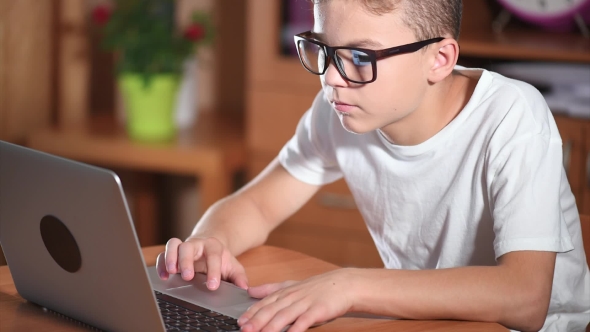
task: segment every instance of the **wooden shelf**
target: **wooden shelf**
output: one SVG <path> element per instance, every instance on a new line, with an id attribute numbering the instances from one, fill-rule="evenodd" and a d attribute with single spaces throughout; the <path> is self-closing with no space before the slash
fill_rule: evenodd
<path id="1" fill-rule="evenodd" d="M 100 166 L 152 172 L 194 176 L 198 181 L 200 194 L 195 205 L 206 209 L 217 201 L 231 194 L 234 189 L 233 180 L 236 172 L 245 168 L 246 162 L 246 153 L 242 121 L 234 118 L 217 115 L 213 112 L 200 114 L 194 128 L 180 132 L 175 140 L 167 143 L 144 143 L 131 140 L 126 133 L 125 128 L 117 124 L 112 116 L 93 117 L 86 122 L 75 125 L 45 128 L 37 131 L 28 137 L 27 144 L 31 148 L 67 158 Z M 149 180 L 143 179 L 139 195 L 142 207 L 138 209 L 140 215 L 136 221 L 136 226 L 142 245 L 158 244 L 158 225 L 155 217 L 153 189 L 149 184 Z"/>
<path id="2" fill-rule="evenodd" d="M 493 22 L 498 15 L 495 0 L 492 4 L 489 0 L 470 0 L 463 2 L 463 16 L 461 32 L 459 43 L 462 56 L 489 59 L 531 61 L 553 61 L 590 63 L 590 39 L 584 37 L 578 32 L 567 32 L 559 33 L 546 31 L 539 27 L 532 26 L 514 18 L 509 21 L 501 33 L 495 33 L 492 28 Z"/>
<path id="3" fill-rule="evenodd" d="M 531 28 L 513 28 L 509 27 L 501 33 L 495 33 L 490 29 L 482 27 L 478 29 L 464 29 L 459 40 L 461 56 L 463 56 L 530 61 L 552 61 L 573 62 L 590 63 L 590 39 L 575 33 L 555 33 L 538 30 Z"/>
<path id="4" fill-rule="evenodd" d="M 210 113 L 203 113 L 198 119 L 195 127 L 178 133 L 177 138 L 171 142 L 157 143 L 149 143 L 133 141 L 128 136 L 123 126 L 117 124 L 112 116 L 94 116 L 87 121 L 78 125 L 45 128 L 30 135 L 27 142 L 30 147 L 69 158 L 102 165 L 170 173 L 190 175 L 198 173 L 206 173 L 218 166 L 223 159 L 223 169 L 234 170 L 244 165 L 246 156 L 242 137 L 243 133 L 241 121 L 230 118 L 216 116 Z"/>

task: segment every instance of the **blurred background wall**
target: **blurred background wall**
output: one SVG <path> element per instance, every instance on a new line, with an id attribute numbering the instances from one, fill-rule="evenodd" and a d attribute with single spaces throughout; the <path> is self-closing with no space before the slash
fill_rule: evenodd
<path id="1" fill-rule="evenodd" d="M 195 125 L 179 134 L 172 142 L 152 144 L 134 142 L 126 136 L 120 121 L 121 99 L 114 72 L 114 55 L 100 48 L 100 34 L 91 27 L 91 10 L 98 4 L 110 2 L 101 0 L 0 0 L 0 139 L 33 147 L 70 158 L 113 169 L 121 176 L 142 245 L 164 243 L 170 236 L 185 238 L 206 208 L 218 198 L 230 193 L 260 172 L 293 134 L 299 118 L 309 107 L 319 88 L 319 80 L 305 71 L 293 51 L 292 35 L 312 28 L 311 2 L 304 0 L 177 0 L 177 25 L 184 25 L 192 8 L 211 12 L 216 28 L 216 42 L 199 53 L 199 66 L 195 71 L 198 118 Z M 519 17 L 518 13 L 507 9 L 500 0 L 465 0 L 460 42 L 460 64 L 496 70 L 536 85 L 549 101 L 564 142 L 564 165 L 580 212 L 590 214 L 590 102 L 587 90 L 590 83 L 590 41 L 584 28 L 587 24 L 584 17 L 569 17 L 565 28 L 532 23 Z M 271 234 L 268 243 L 301 251 L 343 266 L 377 267 L 382 264 L 346 184 L 340 181 L 324 188 L 298 212 Z M 558 3 L 583 4 L 588 0 L 578 0 Z M 549 22 L 553 19 L 546 16 L 541 22 Z"/>

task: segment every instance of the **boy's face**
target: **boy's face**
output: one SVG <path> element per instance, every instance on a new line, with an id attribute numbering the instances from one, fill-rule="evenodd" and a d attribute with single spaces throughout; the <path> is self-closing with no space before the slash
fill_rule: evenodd
<path id="1" fill-rule="evenodd" d="M 377 61 L 377 78 L 375 82 L 364 84 L 358 84 L 346 81 L 338 72 L 332 61 L 325 74 L 320 77 L 325 96 L 332 104 L 346 130 L 356 133 L 364 133 L 387 126 L 398 121 L 418 108 L 428 85 L 427 75 L 428 69 L 427 52 L 418 51 L 413 53 L 389 57 Z M 352 46 L 377 50 L 407 44 L 417 41 L 412 31 L 403 24 L 400 9 L 384 15 L 375 15 L 366 11 L 360 1 L 350 0 L 329 0 L 313 6 L 315 22 L 313 31 L 318 39 L 330 46 Z"/>

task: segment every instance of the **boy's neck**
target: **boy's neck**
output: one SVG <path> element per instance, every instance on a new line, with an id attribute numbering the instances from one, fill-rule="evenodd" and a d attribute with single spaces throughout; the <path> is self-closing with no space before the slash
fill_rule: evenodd
<path id="1" fill-rule="evenodd" d="M 423 103 L 414 111 L 400 120 L 381 129 L 381 131 L 390 142 L 397 145 L 410 146 L 417 145 L 427 140 L 432 137 L 452 121 L 461 111 L 470 99 L 479 79 L 472 77 L 468 77 L 457 71 L 456 70 L 444 80 L 431 86 L 425 96 Z"/>

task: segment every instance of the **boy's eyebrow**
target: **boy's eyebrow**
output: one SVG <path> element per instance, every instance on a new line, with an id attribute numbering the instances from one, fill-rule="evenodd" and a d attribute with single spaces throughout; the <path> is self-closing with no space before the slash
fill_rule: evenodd
<path id="1" fill-rule="evenodd" d="M 331 46 L 336 47 L 340 46 L 349 47 L 374 47 L 378 48 L 384 46 L 380 43 L 371 39 L 361 39 L 357 40 L 353 40 L 343 45 L 328 45 Z M 312 32 L 311 33 L 312 37 L 317 40 L 325 43 L 325 41 L 321 38 L 319 34 Z"/>
<path id="2" fill-rule="evenodd" d="M 382 47 L 384 46 L 380 43 L 376 41 L 369 39 L 363 39 L 359 40 L 354 40 L 342 46 L 357 47 Z"/>

